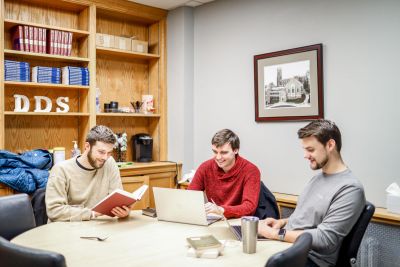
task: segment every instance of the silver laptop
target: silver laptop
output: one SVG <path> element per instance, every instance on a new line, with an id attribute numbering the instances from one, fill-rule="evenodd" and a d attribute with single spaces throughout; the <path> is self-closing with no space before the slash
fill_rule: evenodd
<path id="1" fill-rule="evenodd" d="M 230 230 L 234 235 L 237 240 L 242 241 L 242 236 L 241 225 L 231 225 L 227 219 L 225 218 L 224 218 Z M 257 240 L 262 241 L 271 240 L 267 238 L 260 235 L 258 235 L 257 238 Z"/>
<path id="2" fill-rule="evenodd" d="M 201 191 L 187 190 L 153 187 L 153 191 L 155 200 L 156 210 L 158 220 L 190 224 L 201 225 L 208 225 L 219 220 L 221 218 L 207 218 L 206 212 L 204 207 L 205 201 L 204 193 Z"/>

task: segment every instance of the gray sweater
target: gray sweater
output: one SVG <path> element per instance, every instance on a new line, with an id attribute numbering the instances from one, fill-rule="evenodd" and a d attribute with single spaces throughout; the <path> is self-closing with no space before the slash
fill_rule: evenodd
<path id="1" fill-rule="evenodd" d="M 338 254 L 343 238 L 348 234 L 360 215 L 366 202 L 362 185 L 349 169 L 342 172 L 328 175 L 323 173 L 314 176 L 304 189 L 298 200 L 297 206 L 294 212 L 289 218 L 287 225 L 284 227 L 288 230 L 304 230 L 312 235 L 313 239 L 312 248 L 309 257 L 320 266 L 334 266 L 337 260 Z"/>

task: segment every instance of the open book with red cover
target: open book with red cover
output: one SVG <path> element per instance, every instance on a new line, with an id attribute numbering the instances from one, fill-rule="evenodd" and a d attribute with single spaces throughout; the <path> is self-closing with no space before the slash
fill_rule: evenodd
<path id="1" fill-rule="evenodd" d="M 102 214 L 107 215 L 113 217 L 114 215 L 110 211 L 115 207 L 128 206 L 140 200 L 146 191 L 149 185 L 143 185 L 132 193 L 119 189 L 117 189 L 111 193 L 93 207 L 92 210 Z"/>

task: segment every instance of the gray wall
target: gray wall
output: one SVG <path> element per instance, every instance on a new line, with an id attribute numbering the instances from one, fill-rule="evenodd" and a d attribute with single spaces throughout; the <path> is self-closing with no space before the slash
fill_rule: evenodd
<path id="1" fill-rule="evenodd" d="M 193 44 L 194 59 L 192 68 L 194 72 L 193 87 L 193 106 L 186 102 L 184 96 L 174 96 L 178 93 L 191 94 L 189 87 L 178 89 L 190 77 L 185 75 L 190 63 L 175 56 L 183 53 L 181 39 L 170 39 L 177 35 L 189 36 L 176 26 L 168 32 L 169 156 L 195 168 L 203 161 L 211 157 L 210 139 L 217 130 L 227 128 L 234 130 L 241 139 L 241 155 L 253 162 L 260 168 L 264 182 L 273 191 L 298 194 L 314 173 L 309 169 L 295 132 L 308 122 L 278 122 L 256 123 L 254 119 L 254 85 L 253 56 L 259 54 L 319 43 L 323 43 L 324 93 L 325 117 L 336 122 L 342 131 L 343 139 L 342 157 L 365 186 L 367 198 L 378 206 L 385 206 L 385 188 L 392 182 L 400 183 L 400 174 L 395 169 L 400 149 L 398 138 L 400 127 L 400 114 L 399 110 L 400 86 L 397 81 L 400 74 L 399 62 L 400 24 L 400 1 L 394 0 L 375 1 L 371 0 L 262 0 L 218 0 L 194 9 Z M 182 111 L 193 119 L 193 132 L 182 117 Z M 171 12 L 168 23 L 180 19 Z M 177 65 L 170 69 L 171 60 Z M 183 18 L 178 23 L 186 23 Z M 170 81 L 178 78 L 177 82 Z"/>
<path id="2" fill-rule="evenodd" d="M 193 158 L 194 154 L 193 145 L 193 86 L 193 32 L 194 24 L 193 8 L 185 7 L 170 12 L 168 16 L 167 33 L 168 61 L 167 65 L 168 75 L 167 79 L 168 97 L 168 159 L 174 161 L 179 161 L 183 163 L 183 173 L 186 173 L 193 168 Z"/>

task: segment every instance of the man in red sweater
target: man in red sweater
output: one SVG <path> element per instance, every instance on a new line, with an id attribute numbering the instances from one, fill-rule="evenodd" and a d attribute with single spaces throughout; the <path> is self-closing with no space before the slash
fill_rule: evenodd
<path id="1" fill-rule="evenodd" d="M 258 203 L 260 188 L 260 171 L 254 164 L 239 156 L 240 141 L 237 135 L 229 129 L 223 129 L 215 134 L 211 141 L 213 154 L 213 158 L 202 163 L 197 170 L 191 183 L 188 188 L 190 190 L 200 190 L 205 192 L 209 201 L 214 202 L 205 204 L 207 214 L 208 213 L 224 214 L 226 218 L 238 218 L 244 216 L 253 215 L 256 210 Z"/>

